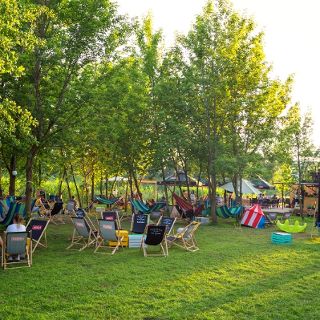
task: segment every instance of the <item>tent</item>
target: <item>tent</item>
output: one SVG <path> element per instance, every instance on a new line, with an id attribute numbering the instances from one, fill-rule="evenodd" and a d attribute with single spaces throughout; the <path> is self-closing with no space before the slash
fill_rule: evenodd
<path id="1" fill-rule="evenodd" d="M 275 187 L 259 176 L 255 179 L 251 179 L 250 181 L 253 185 L 256 188 L 262 190 L 274 190 L 275 188 Z"/>
<path id="2" fill-rule="evenodd" d="M 186 186 L 188 181 L 188 185 L 191 186 L 197 186 L 198 182 L 197 180 L 192 177 L 188 175 L 186 180 L 186 176 L 184 172 L 183 171 L 179 171 L 178 174 L 173 174 L 169 176 L 166 177 L 164 181 L 158 181 L 157 184 L 159 185 L 178 186 Z M 201 182 L 199 182 L 199 186 L 201 186 Z"/>
<path id="3" fill-rule="evenodd" d="M 253 186 L 253 185 L 250 181 L 243 179 L 242 180 L 242 194 L 254 194 L 259 195 L 261 192 Z M 229 182 L 221 186 L 221 188 L 229 192 L 235 192 L 233 186 L 232 182 Z M 238 191 L 240 191 L 240 184 L 238 184 Z"/>
<path id="4" fill-rule="evenodd" d="M 264 214 L 259 204 L 256 204 L 250 208 L 246 209 L 243 216 L 241 221 L 241 225 L 247 226 L 260 229 L 265 227 L 265 223 L 266 219 Z"/>

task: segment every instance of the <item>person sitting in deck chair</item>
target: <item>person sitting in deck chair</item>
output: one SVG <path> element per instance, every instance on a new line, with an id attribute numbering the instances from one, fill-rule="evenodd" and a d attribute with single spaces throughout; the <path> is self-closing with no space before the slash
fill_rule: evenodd
<path id="1" fill-rule="evenodd" d="M 20 215 L 18 214 L 16 214 L 13 219 L 13 224 L 12 224 L 8 226 L 6 232 L 8 233 L 21 232 L 25 232 L 26 230 L 26 226 L 22 224 L 22 220 L 23 221 Z M 0 247 L 4 246 L 3 245 L 3 241 L 1 237 L 0 238 Z M 30 244 L 30 239 L 28 238 L 27 242 L 27 246 L 31 245 Z M 18 260 L 20 260 L 20 256 L 19 255 L 15 258 Z M 12 260 L 12 257 L 10 257 L 10 260 Z M 22 258 L 24 258 L 23 256 Z"/>
<path id="2" fill-rule="evenodd" d="M 34 207 L 38 208 L 39 209 L 35 209 L 34 212 L 38 211 L 39 216 L 44 216 L 48 215 L 51 208 L 48 202 L 45 198 L 43 194 L 40 193 L 37 197 Z"/>

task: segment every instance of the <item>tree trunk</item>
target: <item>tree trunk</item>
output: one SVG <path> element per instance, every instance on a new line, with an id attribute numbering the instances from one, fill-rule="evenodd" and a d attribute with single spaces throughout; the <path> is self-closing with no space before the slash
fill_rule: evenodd
<path id="1" fill-rule="evenodd" d="M 61 198 L 62 192 L 62 186 L 66 173 L 66 168 L 64 167 L 59 181 L 57 194 L 59 197 L 60 198 Z"/>
<path id="2" fill-rule="evenodd" d="M 303 191 L 302 180 L 302 171 L 301 167 L 300 150 L 300 144 L 299 137 L 296 137 L 297 151 L 297 156 L 298 172 L 299 194 L 299 207 L 300 217 L 304 220 L 303 210 L 302 195 Z"/>
<path id="3" fill-rule="evenodd" d="M 105 179 L 105 195 L 107 199 L 108 196 L 108 178 L 106 174 Z"/>
<path id="4" fill-rule="evenodd" d="M 2 167 L 0 167 L 0 197 L 3 197 L 2 180 Z"/>
<path id="5" fill-rule="evenodd" d="M 74 173 L 73 167 L 71 164 L 71 172 L 72 176 L 76 191 L 77 195 L 78 203 L 79 203 L 79 207 L 82 207 L 82 203 L 78 187 L 76 181 Z"/>
<path id="6" fill-rule="evenodd" d="M 33 146 L 30 151 L 27 157 L 26 166 L 26 187 L 25 194 L 26 198 L 25 200 L 27 217 L 30 218 L 31 216 L 32 190 L 33 192 L 32 187 L 33 181 L 32 183 L 33 175 L 33 165 L 37 150 L 35 146 Z"/>
<path id="7" fill-rule="evenodd" d="M 129 185 L 129 181 L 128 179 L 126 184 L 125 199 L 125 208 L 124 208 L 126 213 L 127 213 L 128 201 L 128 191 Z"/>
<path id="8" fill-rule="evenodd" d="M 142 201 L 143 199 L 142 194 L 140 190 L 138 181 L 134 170 L 132 170 L 132 174 L 134 182 L 137 192 L 138 195 L 140 200 Z"/>
<path id="9" fill-rule="evenodd" d="M 169 200 L 168 191 L 165 179 L 165 172 L 163 162 L 161 164 L 162 179 L 163 181 L 165 196 L 166 200 L 166 208 L 168 211 Z"/>
<path id="10" fill-rule="evenodd" d="M 103 173 L 101 169 L 100 182 L 100 187 L 99 185 L 100 194 L 102 197 L 103 191 Z"/>
<path id="11" fill-rule="evenodd" d="M 10 160 L 9 173 L 9 195 L 11 196 L 15 196 L 16 178 L 16 174 L 13 174 L 14 171 L 16 171 L 16 156 L 14 155 L 12 155 Z"/>
<path id="12" fill-rule="evenodd" d="M 197 199 L 199 199 L 199 187 L 202 171 L 202 167 L 200 163 L 199 173 L 197 179 L 196 194 Z"/>
<path id="13" fill-rule="evenodd" d="M 68 174 L 66 173 L 65 179 L 67 187 L 68 195 L 69 199 L 73 198 L 72 197 L 72 195 L 69 182 Z"/>
<path id="14" fill-rule="evenodd" d="M 94 168 L 92 168 L 91 183 L 91 199 L 92 203 L 94 201 L 95 187 L 95 177 Z"/>
<path id="15" fill-rule="evenodd" d="M 109 196 L 111 198 L 113 194 L 113 190 L 115 185 L 117 181 L 117 176 L 116 176 L 111 186 L 111 188 Z"/>
<path id="16" fill-rule="evenodd" d="M 181 186 L 181 182 L 179 173 L 176 163 L 175 159 L 172 156 L 173 167 L 174 165 L 174 170 L 175 170 L 178 181 L 178 185 L 180 192 L 180 194 L 183 198 L 183 192 Z"/>

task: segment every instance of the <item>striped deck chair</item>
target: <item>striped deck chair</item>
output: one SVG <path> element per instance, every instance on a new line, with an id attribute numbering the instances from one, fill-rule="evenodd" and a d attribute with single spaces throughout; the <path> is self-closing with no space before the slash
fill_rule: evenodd
<path id="1" fill-rule="evenodd" d="M 117 232 L 116 227 L 115 221 L 111 220 L 98 219 L 99 231 L 99 233 L 97 239 L 97 245 L 95 251 L 94 249 L 94 253 L 98 253 L 99 248 L 110 249 L 112 255 L 118 250 L 121 245 L 122 248 L 122 241 L 124 237 L 122 236 L 118 236 Z M 116 242 L 116 246 L 109 246 L 109 241 Z"/>
<path id="2" fill-rule="evenodd" d="M 178 229 L 178 231 L 175 235 L 169 236 L 167 237 L 168 245 L 170 246 L 175 245 L 192 252 L 199 250 L 195 237 L 195 233 L 201 223 L 200 222 L 192 221 L 192 222 L 181 230 Z"/>
<path id="3" fill-rule="evenodd" d="M 30 268 L 32 264 L 32 241 L 29 245 L 28 242 L 29 232 L 4 232 L 4 236 L 2 250 L 2 254 L 1 265 L 5 270 L 8 266 L 16 266 L 16 268 L 25 266 Z M 9 268 L 15 268 L 11 267 Z"/>
<path id="4" fill-rule="evenodd" d="M 88 247 L 93 245 L 96 244 L 97 238 L 97 232 L 93 230 L 84 217 L 71 217 L 72 221 L 74 225 L 74 229 L 72 237 L 71 244 L 66 248 L 69 249 L 76 245 L 80 245 L 80 247 L 79 251 L 81 251 Z"/>

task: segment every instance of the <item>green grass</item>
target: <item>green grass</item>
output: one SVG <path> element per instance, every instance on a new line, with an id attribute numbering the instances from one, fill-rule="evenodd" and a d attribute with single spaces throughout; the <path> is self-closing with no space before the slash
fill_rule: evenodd
<path id="1" fill-rule="evenodd" d="M 32 268 L 0 271 L 0 319 L 177 319 L 320 319 L 319 303 L 320 273 L 320 244 L 310 241 L 307 234 L 294 236 L 293 245 L 279 246 L 271 244 L 270 237 L 273 228 L 262 230 L 255 230 L 247 228 L 235 229 L 230 223 L 220 222 L 218 226 L 201 226 L 197 235 L 200 251 L 194 253 L 186 252 L 177 247 L 170 250 L 168 258 L 156 257 L 144 258 L 139 249 L 125 249 L 113 256 L 94 254 L 92 249 L 87 249 L 82 252 L 66 250 L 72 230 L 71 224 L 59 226 L 50 225 L 48 232 L 49 249 L 36 249 Z"/>

